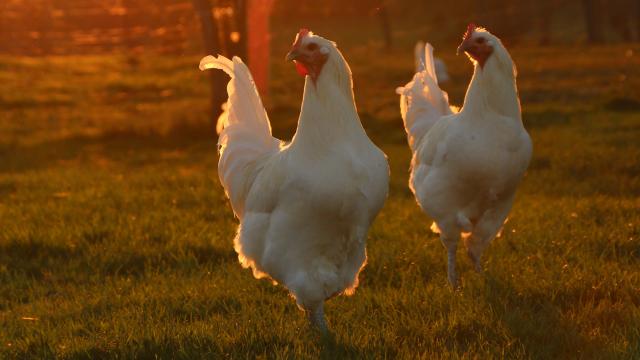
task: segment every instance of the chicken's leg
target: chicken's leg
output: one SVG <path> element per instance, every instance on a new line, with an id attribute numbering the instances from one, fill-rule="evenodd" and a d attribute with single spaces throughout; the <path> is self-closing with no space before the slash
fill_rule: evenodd
<path id="1" fill-rule="evenodd" d="M 457 242 L 453 243 L 449 242 L 444 245 L 447 247 L 448 255 L 448 259 L 447 270 L 448 280 L 453 289 L 459 289 L 459 282 L 456 269 L 456 258 Z"/>
<path id="2" fill-rule="evenodd" d="M 483 273 L 481 258 L 484 251 L 488 245 L 496 236 L 502 227 L 509 211 L 513 203 L 513 197 L 512 197 L 496 203 L 494 207 L 486 211 L 476 223 L 470 236 L 464 239 L 465 245 L 467 249 L 467 253 L 474 265 L 476 272 Z"/>
<path id="3" fill-rule="evenodd" d="M 479 249 L 480 246 L 474 246 L 471 244 L 481 244 L 484 242 L 478 239 L 474 239 L 470 237 L 467 243 L 467 254 L 469 258 L 472 262 L 474 266 L 474 269 L 477 273 L 482 274 L 483 270 L 481 263 L 481 258 L 482 250 Z"/>
<path id="4" fill-rule="evenodd" d="M 451 223 L 449 224 L 438 224 L 441 234 L 441 240 L 444 246 L 447 250 L 447 257 L 448 261 L 447 268 L 449 282 L 453 289 L 459 289 L 459 282 L 456 269 L 456 252 L 460 236 L 460 230 Z"/>
<path id="5" fill-rule="evenodd" d="M 328 328 L 325 319 L 323 306 L 324 304 L 322 301 L 319 305 L 314 308 L 310 308 L 305 310 L 311 326 L 312 328 L 317 330 L 324 334 L 328 334 Z"/>

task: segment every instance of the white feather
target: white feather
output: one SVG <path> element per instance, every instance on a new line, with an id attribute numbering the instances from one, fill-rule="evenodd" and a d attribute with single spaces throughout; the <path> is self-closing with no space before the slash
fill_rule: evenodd
<path id="1" fill-rule="evenodd" d="M 414 49 L 415 53 L 415 68 L 417 73 L 427 70 L 430 75 L 435 79 L 438 84 L 443 84 L 449 81 L 450 79 L 446 65 L 442 59 L 433 56 L 433 48 L 430 44 L 426 44 L 421 41 L 416 44 Z"/>
<path id="2" fill-rule="evenodd" d="M 415 151 L 416 147 L 424 136 L 429 130 L 441 117 L 452 113 L 448 100 L 448 95 L 438 87 L 433 58 L 433 49 L 431 45 L 421 46 L 425 51 L 415 52 L 418 57 L 422 54 L 427 56 L 418 59 L 423 65 L 421 66 L 422 70 L 416 73 L 411 81 L 404 86 L 396 89 L 396 93 L 401 95 L 400 100 L 401 114 L 407 133 L 410 146 Z"/>
<path id="3" fill-rule="evenodd" d="M 263 158 L 278 151 L 280 145 L 280 141 L 272 137 L 270 124 L 249 70 L 239 57 L 234 57 L 232 61 L 223 56 L 207 56 L 200 61 L 200 69 L 221 69 L 231 77 L 227 87 L 229 99 L 225 105 L 223 114 L 219 117 L 217 128 L 220 133 L 218 144 L 220 151 L 220 158 L 218 166 L 218 174 L 236 215 L 242 219 L 246 198 L 255 178 L 260 170 Z"/>

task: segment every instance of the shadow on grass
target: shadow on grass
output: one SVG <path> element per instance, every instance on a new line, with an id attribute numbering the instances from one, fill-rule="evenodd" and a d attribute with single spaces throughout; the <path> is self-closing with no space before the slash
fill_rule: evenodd
<path id="1" fill-rule="evenodd" d="M 519 294 L 510 284 L 487 275 L 485 298 L 497 317 L 496 321 L 500 321 L 508 328 L 510 332 L 523 346 L 528 354 L 534 358 L 570 358 L 574 357 L 601 358 L 608 358 L 612 355 L 596 340 L 585 337 L 575 325 L 570 321 L 563 319 L 558 305 L 551 298 L 551 294 L 536 293 Z M 542 348 L 539 344 L 545 344 Z"/>
<path id="2" fill-rule="evenodd" d="M 165 132 L 147 131 L 132 129 L 107 131 L 97 136 L 79 135 L 68 138 L 25 146 L 14 144 L 0 144 L 0 173 L 34 171 L 59 166 L 61 161 L 72 161 L 86 156 L 89 148 L 100 148 L 99 155 L 113 161 L 123 162 L 129 165 L 140 165 L 161 161 L 159 152 L 190 148 L 196 145 L 211 147 L 211 157 L 215 156 L 217 137 L 213 124 L 205 123 L 189 123 L 175 125 Z"/>
<path id="3" fill-rule="evenodd" d="M 30 344 L 23 352 L 10 352 L 10 358 L 23 359 L 29 359 L 33 358 L 44 359 L 62 358 L 67 359 L 111 359 L 115 358 L 134 359 L 210 359 L 233 358 L 253 358 L 257 357 L 274 358 L 296 358 L 304 355 L 309 356 L 315 353 L 321 359 L 341 359 L 346 358 L 373 359 L 386 352 L 382 347 L 370 349 L 364 352 L 352 346 L 337 341 L 332 337 L 308 339 L 305 349 L 303 354 L 297 353 L 295 344 L 291 341 L 276 336 L 254 337 L 222 345 L 210 337 L 196 336 L 181 337 L 161 335 L 156 338 L 145 338 L 122 343 L 117 339 L 100 338 L 89 347 L 60 356 L 46 339 L 32 339 Z"/>
<path id="4" fill-rule="evenodd" d="M 138 166 L 161 161 L 158 155 L 159 151 L 185 150 L 194 146 L 208 146 L 211 150 L 211 157 L 215 156 L 217 137 L 214 123 L 190 123 L 177 123 L 166 131 L 130 129 L 119 130 L 115 129 L 105 131 L 98 135 L 77 135 L 66 138 L 29 145 L 21 145 L 14 142 L 0 144 L 0 173 L 23 172 L 45 169 L 60 166 L 61 162 L 83 159 L 89 152 L 98 150 L 98 155 L 110 160 L 124 163 L 131 166 Z M 362 113 L 361 118 L 367 129 L 368 134 L 379 144 L 390 143 L 397 144 L 407 142 L 400 119 L 392 124 L 380 121 L 370 114 Z M 282 121 L 273 121 L 273 132 L 275 137 L 289 142 L 295 132 L 297 119 L 299 110 L 287 107 L 279 107 L 270 111 L 275 119 L 286 118 Z"/>
<path id="5" fill-rule="evenodd" d="M 126 344 L 98 344 L 87 349 L 78 351 L 68 355 L 67 359 L 110 359 L 115 358 L 148 359 L 211 359 L 234 358 L 253 358 L 261 355 L 267 358 L 275 358 L 293 349 L 295 344 L 276 337 L 270 337 L 254 339 L 248 339 L 222 346 L 210 338 L 202 337 L 194 337 L 179 339 L 165 337 L 167 338 L 152 339 L 148 338 Z"/>
<path id="6" fill-rule="evenodd" d="M 92 272 L 98 271 L 105 276 L 122 276 L 138 278 L 144 276 L 149 273 L 158 271 L 169 272 L 173 270 L 190 271 L 196 271 L 204 267 L 215 267 L 225 263 L 237 261 L 237 254 L 231 249 L 221 249 L 211 245 L 203 245 L 185 244 L 178 248 L 152 248 L 146 251 L 128 248 L 114 249 L 109 256 L 88 257 L 85 271 Z M 101 261 L 103 257 L 107 261 Z"/>
<path id="7" fill-rule="evenodd" d="M 214 359 L 225 358 L 225 353 L 212 342 L 203 340 L 196 340 L 184 342 L 178 342 L 169 338 L 159 340 L 146 338 L 140 341 L 136 341 L 128 344 L 107 343 L 103 345 L 99 344 L 95 346 L 69 354 L 65 359 L 112 359 L 116 358 L 133 359 Z"/>
<path id="8" fill-rule="evenodd" d="M 173 270 L 182 270 L 187 271 L 194 270 L 198 270 L 203 267 L 218 266 L 222 264 L 237 261 L 237 254 L 231 249 L 221 249 L 211 245 L 200 246 L 202 245 L 185 244 L 181 249 L 159 249 L 152 252 L 143 252 L 130 249 L 123 249 L 107 257 L 109 260 L 100 264 L 100 271 L 107 275 L 120 276 L 141 277 L 151 271 L 163 270 L 163 272 Z"/>
<path id="9" fill-rule="evenodd" d="M 238 255 L 231 249 L 221 249 L 211 245 L 202 245 L 189 243 L 181 244 L 178 248 L 170 247 L 150 246 L 142 248 L 135 246 L 124 246 L 119 242 L 112 244 L 108 233 L 100 234 L 100 239 L 92 243 L 81 243 L 76 245 L 64 244 L 55 244 L 36 239 L 18 240 L 7 241 L 0 244 L 0 263 L 6 264 L 10 274 L 25 276 L 34 280 L 41 280 L 50 275 L 54 277 L 67 277 L 71 274 L 82 274 L 82 276 L 90 276 L 97 273 L 103 276 L 115 276 L 142 277 L 150 272 L 178 270 L 185 271 L 195 271 L 204 267 L 214 267 L 222 264 L 236 261 Z M 103 245 L 104 241 L 109 246 Z"/>
<path id="10" fill-rule="evenodd" d="M 0 263 L 5 264 L 10 271 L 20 273 L 34 279 L 42 279 L 47 272 L 55 271 L 58 262 L 61 263 L 67 262 L 72 259 L 76 259 L 82 255 L 80 249 L 63 244 L 52 244 L 36 239 L 30 238 L 26 241 L 11 240 L 6 242 L 0 243 Z"/>
<path id="11" fill-rule="evenodd" d="M 193 359 L 254 358 L 262 356 L 269 359 L 280 358 L 296 358 L 295 354 L 290 353 L 294 347 L 293 343 L 273 338 L 231 344 L 233 345 L 220 349 L 213 341 L 200 341 L 196 340 L 179 343 L 174 341 L 166 342 L 146 340 L 139 344 L 126 346 L 122 348 L 110 349 L 107 345 L 103 347 L 96 346 L 88 349 L 76 352 L 64 357 L 66 359 L 106 359 L 121 358 L 144 359 Z M 341 347 L 337 345 L 331 349 L 323 348 L 320 353 L 319 359 L 343 359 L 347 358 L 372 359 L 377 358 L 374 352 L 362 353 L 353 348 Z"/>
<path id="12" fill-rule="evenodd" d="M 570 121 L 570 114 L 562 112 L 555 110 L 545 110 L 547 111 L 531 112 L 525 112 L 522 114 L 524 126 L 529 130 L 536 129 L 540 129 L 549 127 L 553 126 L 568 125 Z"/>
<path id="13" fill-rule="evenodd" d="M 392 357 L 396 355 L 387 353 L 392 350 L 390 349 L 385 349 L 381 344 L 379 348 L 373 348 L 363 351 L 363 350 L 337 340 L 333 334 L 323 337 L 319 340 L 320 350 L 320 359 L 325 359 L 329 360 L 338 359 L 370 359 L 379 358 L 381 354 L 386 354 Z"/>
<path id="14" fill-rule="evenodd" d="M 604 108 L 611 111 L 620 112 L 640 112 L 640 100 L 630 97 L 614 97 L 604 104 Z"/>

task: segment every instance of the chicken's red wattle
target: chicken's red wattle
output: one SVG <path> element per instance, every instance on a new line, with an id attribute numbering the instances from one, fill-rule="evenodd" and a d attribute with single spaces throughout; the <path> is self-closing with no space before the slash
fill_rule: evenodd
<path id="1" fill-rule="evenodd" d="M 303 63 L 299 61 L 295 61 L 295 63 L 296 69 L 299 74 L 304 77 L 309 74 L 309 72 L 307 68 Z"/>

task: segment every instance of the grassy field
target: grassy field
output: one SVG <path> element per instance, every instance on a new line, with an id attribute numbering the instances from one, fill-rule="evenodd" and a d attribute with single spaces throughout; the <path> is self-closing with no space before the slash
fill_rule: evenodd
<path id="1" fill-rule="evenodd" d="M 389 199 L 369 234 L 367 265 L 355 296 L 332 299 L 325 310 L 335 339 L 322 341 L 308 329 L 304 318 L 284 289 L 256 279 L 239 265 L 231 245 L 236 223 L 216 176 L 216 138 L 207 114 L 207 76 L 196 70 L 199 57 L 123 56 L 28 58 L 0 57 L 0 313 L 0 359 L 8 358 L 339 358 L 640 358 L 640 45 L 540 48 L 520 44 L 511 51 L 518 68 L 525 124 L 534 141 L 534 156 L 503 234 L 486 252 L 484 277 L 474 273 L 461 248 L 459 265 L 463 288 L 456 293 L 447 287 L 445 251 L 407 188 L 409 153 L 403 132 L 394 88 L 412 77 L 412 45 L 418 34 L 399 31 L 397 47 L 388 52 L 377 42 L 343 35 L 351 32 L 328 27 L 317 31 L 337 41 L 353 68 L 360 116 L 371 137 L 390 157 L 392 177 Z M 275 34 L 272 92 L 267 102 L 276 134 L 287 139 L 293 132 L 301 98 L 302 81 L 282 59 L 296 29 L 290 28 Z M 466 58 L 454 54 L 455 43 L 436 50 L 449 65 L 453 81 L 447 88 L 454 103 L 460 104 L 472 69 Z"/>

